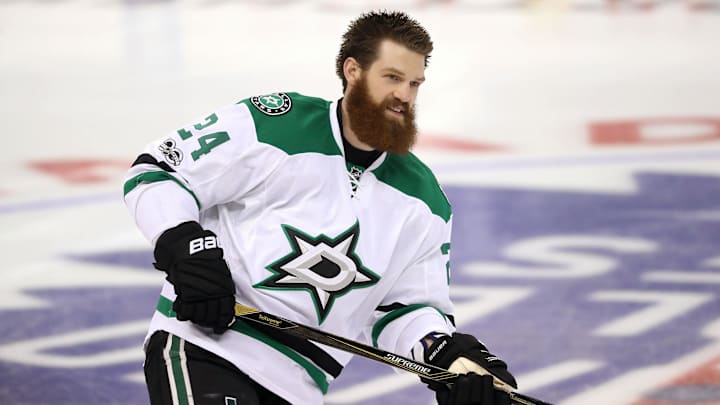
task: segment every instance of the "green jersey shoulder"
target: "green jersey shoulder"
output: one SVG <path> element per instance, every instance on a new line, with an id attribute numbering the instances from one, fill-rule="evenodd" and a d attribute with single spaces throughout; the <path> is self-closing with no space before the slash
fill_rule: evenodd
<path id="1" fill-rule="evenodd" d="M 405 194 L 423 201 L 430 209 L 432 213 L 442 218 L 445 222 L 449 221 L 451 214 L 451 206 L 432 171 L 418 157 L 411 153 L 403 155 L 388 153 L 381 165 L 372 172 L 379 181 L 383 182 Z"/>
<path id="2" fill-rule="evenodd" d="M 312 152 L 328 155 L 342 155 L 337 143 L 334 138 L 329 117 L 331 102 L 320 98 L 310 97 L 296 93 L 274 93 L 247 98 L 238 102 L 246 105 L 250 111 L 259 141 L 276 147 L 291 155 Z"/>
<path id="3" fill-rule="evenodd" d="M 247 106 L 251 114 L 259 142 L 271 145 L 282 150 L 290 155 L 305 153 L 316 153 L 341 156 L 342 153 L 334 137 L 331 125 L 330 113 L 331 102 L 320 98 L 306 96 L 298 93 L 274 93 L 247 98 L 239 102 Z M 430 169 L 414 154 L 400 155 L 388 153 L 380 166 L 373 170 L 374 175 L 380 181 L 407 195 L 421 200 L 430 208 L 431 212 L 447 222 L 451 216 L 451 207 L 436 178 Z"/>

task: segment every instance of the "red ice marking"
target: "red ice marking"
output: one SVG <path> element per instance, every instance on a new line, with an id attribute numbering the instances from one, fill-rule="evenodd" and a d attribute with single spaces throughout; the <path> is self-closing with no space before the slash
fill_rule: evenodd
<path id="1" fill-rule="evenodd" d="M 691 371 L 677 379 L 675 382 L 679 384 L 711 384 L 720 386 L 720 357 L 716 357 L 716 358 L 696 369 Z M 720 398 L 718 398 L 718 403 L 720 403 Z"/>
<path id="2" fill-rule="evenodd" d="M 589 124 L 590 137 L 593 144 L 600 145 L 627 144 L 650 145 L 666 144 L 671 145 L 716 141 L 720 141 L 720 119 L 714 118 L 686 117 L 682 118 L 655 118 L 620 121 L 597 122 Z"/>
<path id="3" fill-rule="evenodd" d="M 716 387 L 713 389 L 708 389 L 709 392 L 720 392 L 720 357 L 716 357 L 708 362 L 688 372 L 673 380 L 668 384 L 658 387 L 652 392 L 648 393 L 647 397 L 655 397 L 658 399 L 643 399 L 632 403 L 631 405 L 720 405 L 720 395 L 716 398 L 705 398 L 701 401 L 694 401 L 691 399 L 684 401 L 677 399 L 663 398 L 662 391 L 675 389 L 679 392 L 686 392 L 689 399 L 694 396 L 691 391 L 705 388 Z"/>
<path id="4" fill-rule="evenodd" d="M 109 173 L 118 173 L 127 170 L 131 164 L 128 161 L 80 159 L 82 160 L 58 160 L 29 162 L 28 166 L 43 173 L 60 178 L 63 181 L 74 184 L 93 183 L 98 183 L 108 181 L 116 181 Z"/>
<path id="5" fill-rule="evenodd" d="M 506 148 L 498 145 L 450 138 L 451 137 L 425 134 L 419 134 L 418 137 L 417 146 L 421 148 L 450 150 L 474 152 L 483 151 L 485 152 L 505 150 Z"/>

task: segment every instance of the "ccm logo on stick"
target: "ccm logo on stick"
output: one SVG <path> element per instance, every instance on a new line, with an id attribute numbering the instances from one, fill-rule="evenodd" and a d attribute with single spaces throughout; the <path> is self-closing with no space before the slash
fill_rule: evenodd
<path id="1" fill-rule="evenodd" d="M 200 251 L 208 249 L 212 249 L 218 247 L 217 240 L 215 236 L 205 236 L 207 237 L 202 237 L 194 239 L 189 242 L 189 254 L 191 255 Z"/>

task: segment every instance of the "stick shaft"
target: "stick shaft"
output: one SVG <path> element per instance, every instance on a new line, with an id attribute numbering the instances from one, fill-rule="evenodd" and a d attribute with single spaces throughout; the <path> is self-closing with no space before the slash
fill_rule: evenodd
<path id="1" fill-rule="evenodd" d="M 459 375 L 439 367 L 429 364 L 412 360 L 408 358 L 314 328 L 307 326 L 237 303 L 235 307 L 235 315 L 237 319 L 245 320 L 265 325 L 280 330 L 285 333 L 303 338 L 392 366 L 418 375 L 424 378 L 443 383 L 452 383 Z M 526 395 L 515 392 L 509 392 L 511 400 L 514 405 L 552 405 Z"/>

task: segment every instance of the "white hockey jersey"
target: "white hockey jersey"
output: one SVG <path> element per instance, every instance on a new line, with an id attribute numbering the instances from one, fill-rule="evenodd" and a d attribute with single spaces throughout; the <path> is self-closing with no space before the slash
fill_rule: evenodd
<path id="1" fill-rule="evenodd" d="M 415 343 L 431 331 L 453 333 L 453 307 L 449 297 L 449 256 L 451 225 L 451 207 L 431 171 L 413 155 L 383 154 L 350 185 L 336 109 L 338 103 L 291 93 L 275 93 L 247 99 L 219 110 L 148 145 L 128 173 L 124 189 L 126 203 L 140 230 L 153 243 L 164 230 L 191 219 L 217 234 L 236 285 L 236 300 L 279 316 L 407 356 Z M 171 332 L 228 360 L 259 383 L 294 404 L 320 404 L 330 382 L 352 355 L 312 343 L 294 346 L 238 321 L 222 336 L 173 317 L 174 288 L 166 281 L 147 336 L 160 329 Z"/>

